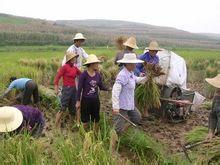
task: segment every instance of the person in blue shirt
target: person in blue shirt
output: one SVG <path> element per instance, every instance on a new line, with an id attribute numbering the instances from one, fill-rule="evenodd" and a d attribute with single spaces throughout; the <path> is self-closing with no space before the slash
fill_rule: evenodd
<path id="1" fill-rule="evenodd" d="M 155 41 L 151 41 L 148 48 L 147 46 L 145 49 L 146 50 L 150 50 L 148 51 L 147 51 L 143 54 L 139 56 L 139 59 L 147 63 L 154 65 L 159 65 L 159 57 L 157 55 L 158 51 L 162 51 L 163 49 L 159 47 L 158 43 Z M 145 71 L 143 63 L 140 63 L 136 65 L 135 74 L 137 76 L 142 77 L 147 75 L 147 73 L 145 73 Z M 150 119 L 151 119 L 150 115 L 149 114 L 148 109 L 145 109 L 143 114 L 143 118 Z"/>
<path id="2" fill-rule="evenodd" d="M 0 96 L 0 99 L 2 99 L 8 95 L 13 89 L 17 89 L 21 91 L 23 91 L 15 98 L 19 101 L 24 105 L 27 105 L 32 103 L 31 98 L 33 94 L 33 98 L 34 104 L 38 104 L 39 99 L 38 88 L 37 84 L 31 79 L 27 78 L 21 78 L 17 79 L 16 77 L 11 77 L 10 80 L 10 84 L 6 91 L 5 91 L 3 95 Z"/>
<path id="3" fill-rule="evenodd" d="M 139 59 L 151 64 L 158 65 L 159 63 L 159 57 L 157 55 L 158 51 L 164 50 L 163 49 L 159 47 L 158 43 L 155 41 L 151 41 L 148 48 L 147 46 L 145 49 L 145 50 L 149 50 L 150 51 L 146 51 L 143 55 L 142 53 L 139 57 Z M 141 64 L 137 64 L 136 67 L 135 74 L 138 76 L 142 76 L 146 74 L 144 69 L 144 65 L 140 63 Z"/>

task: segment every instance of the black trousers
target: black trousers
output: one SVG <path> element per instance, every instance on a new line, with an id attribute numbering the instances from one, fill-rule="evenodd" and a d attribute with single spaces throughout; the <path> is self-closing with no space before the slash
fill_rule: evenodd
<path id="1" fill-rule="evenodd" d="M 213 130 L 214 132 L 217 128 L 217 134 L 220 134 L 220 96 L 216 96 L 213 98 L 212 111 L 210 112 L 209 119 L 209 129 Z"/>
<path id="2" fill-rule="evenodd" d="M 213 130 L 217 129 L 217 134 L 220 134 L 220 111 L 211 111 L 209 117 L 209 127 L 212 131 Z"/>
<path id="3" fill-rule="evenodd" d="M 81 104 L 81 121 L 84 123 L 88 123 L 89 121 L 96 122 L 96 123 L 99 122 L 100 118 L 100 103 L 99 98 L 88 98 L 82 97 Z"/>

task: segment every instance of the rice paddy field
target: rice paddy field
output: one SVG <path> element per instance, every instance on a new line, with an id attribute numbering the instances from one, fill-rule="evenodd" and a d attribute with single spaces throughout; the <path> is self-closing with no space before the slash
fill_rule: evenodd
<path id="1" fill-rule="evenodd" d="M 59 104 L 54 93 L 52 88 L 54 76 L 59 67 L 67 47 L 63 46 L 24 46 L 16 47 L 6 46 L 0 48 L 0 92 L 2 93 L 7 87 L 10 76 L 23 77 L 29 77 L 36 81 L 40 86 L 41 100 L 41 109 L 44 113 L 47 121 L 44 136 L 37 139 L 32 138 L 28 134 L 12 136 L 0 137 L 0 164 L 19 164 L 23 165 L 54 164 L 63 164 L 67 165 L 78 164 L 143 164 L 191 164 L 184 154 L 172 141 L 180 141 L 184 143 L 192 143 L 198 141 L 203 140 L 207 132 L 207 123 L 210 106 L 210 101 L 203 105 L 200 112 L 196 112 L 184 125 L 176 125 L 160 124 L 159 120 L 154 121 L 154 123 L 146 123 L 146 126 L 140 129 L 136 128 L 130 128 L 123 136 L 119 138 L 118 148 L 118 153 L 113 153 L 111 145 L 112 141 L 118 138 L 115 133 L 111 121 L 111 107 L 110 92 L 100 92 L 101 102 L 101 114 L 100 131 L 96 135 L 92 130 L 89 132 L 85 132 L 82 127 L 77 128 L 75 123 L 67 120 L 63 121 L 63 127 L 61 131 L 57 131 L 54 127 L 54 116 L 59 108 Z M 220 50 L 180 49 L 171 50 L 186 59 L 188 70 L 188 87 L 193 88 L 209 98 L 213 96 L 213 89 L 204 82 L 204 77 L 212 77 L 220 73 Z M 203 145 L 188 152 L 193 164 L 217 164 L 220 162 L 219 145 L 220 140 L 217 138 L 211 143 Z M 117 51 L 113 48 L 88 48 L 84 48 L 88 54 L 92 53 L 98 55 L 103 61 L 101 68 L 104 74 L 105 82 L 110 86 L 114 81 L 114 77 L 118 72 L 113 63 L 113 58 Z M 8 105 L 12 104 L 10 100 L 15 96 L 15 91 L 7 98 L 0 101 L 0 106 Z M 140 55 L 144 50 L 139 50 L 135 52 Z M 157 132 L 162 130 L 165 134 L 159 133 Z"/>

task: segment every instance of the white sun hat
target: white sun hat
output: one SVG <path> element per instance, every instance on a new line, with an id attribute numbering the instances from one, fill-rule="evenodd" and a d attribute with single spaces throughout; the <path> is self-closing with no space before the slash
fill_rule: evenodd
<path id="1" fill-rule="evenodd" d="M 97 57 L 96 55 L 92 54 L 90 54 L 86 60 L 87 61 L 83 64 L 86 65 L 93 63 L 100 63 L 101 62 Z"/>
<path id="2" fill-rule="evenodd" d="M 86 39 L 83 35 L 82 33 L 79 33 L 75 34 L 75 35 L 73 39 L 74 40 L 86 40 Z"/>
<path id="3" fill-rule="evenodd" d="M 220 75 L 219 73 L 216 77 L 212 78 L 207 78 L 205 79 L 208 83 L 217 88 L 220 88 Z"/>
<path id="4" fill-rule="evenodd" d="M 0 107 L 0 132 L 10 132 L 15 130 L 21 125 L 23 121 L 23 117 L 22 112 L 18 109 L 14 107 L 8 106 L 3 106 L 5 107 Z"/>
<path id="5" fill-rule="evenodd" d="M 117 63 L 143 63 L 144 61 L 137 59 L 137 58 L 135 53 L 125 53 L 123 58 L 122 59 L 117 61 Z"/>

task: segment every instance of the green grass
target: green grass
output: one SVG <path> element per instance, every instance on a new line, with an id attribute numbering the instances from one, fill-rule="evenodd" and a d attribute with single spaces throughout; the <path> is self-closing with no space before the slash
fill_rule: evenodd
<path id="1" fill-rule="evenodd" d="M 186 60 L 189 61 L 187 60 L 203 59 L 220 59 L 220 50 L 195 50 L 191 49 L 187 50 L 177 49 L 178 50 L 174 50 L 174 52 L 181 56 Z"/>
<path id="2" fill-rule="evenodd" d="M 0 92 L 5 88 L 5 84 L 10 76 L 15 76 L 19 77 L 23 76 L 33 78 L 36 82 L 42 83 L 38 77 L 44 74 L 43 71 L 36 68 L 32 68 L 31 66 L 27 66 L 19 64 L 19 61 L 22 59 L 34 60 L 43 59 L 47 60 L 50 64 L 52 59 L 59 59 L 61 61 L 68 46 L 60 46 L 48 45 L 44 46 L 4 46 L 0 47 Z M 179 49 L 175 49 L 175 52 L 181 56 L 185 59 L 188 65 L 188 69 L 189 76 L 188 80 L 191 82 L 200 81 L 204 81 L 205 77 L 212 77 L 219 73 L 220 73 L 219 65 L 220 63 L 220 51 L 214 50 Z M 92 53 L 101 56 L 106 56 L 110 58 L 113 58 L 117 52 L 114 48 L 96 47 L 98 48 L 85 47 L 86 52 L 90 54 Z M 204 93 L 208 93 L 207 95 L 208 96 L 213 96 L 209 94 L 214 92 L 208 88 Z M 139 54 L 143 53 L 143 50 L 139 49 L 135 53 Z M 103 65 L 107 66 L 107 63 L 103 63 Z M 53 72 L 57 72 L 54 69 Z M 112 72 L 116 72 L 113 69 Z M 52 81 L 52 76 L 51 81 Z"/>

